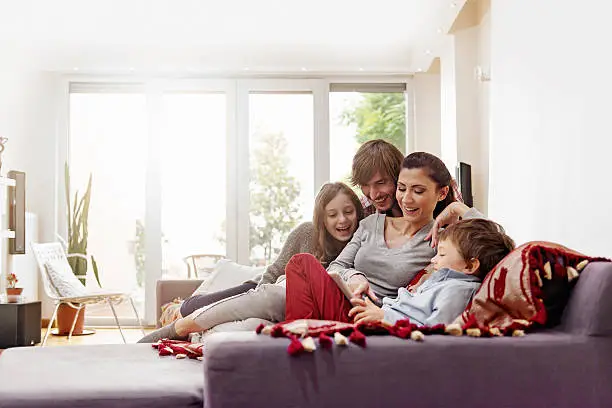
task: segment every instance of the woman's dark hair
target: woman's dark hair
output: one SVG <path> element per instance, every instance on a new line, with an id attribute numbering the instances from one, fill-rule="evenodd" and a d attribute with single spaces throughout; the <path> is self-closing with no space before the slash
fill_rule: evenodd
<path id="1" fill-rule="evenodd" d="M 424 152 L 414 152 L 405 157 L 402 164 L 402 169 L 421 169 L 425 170 L 430 178 L 437 184 L 438 188 L 448 187 L 448 193 L 445 199 L 437 203 L 433 213 L 433 217 L 436 218 L 448 205 L 456 200 L 452 186 L 452 177 L 445 164 L 437 156 Z"/>

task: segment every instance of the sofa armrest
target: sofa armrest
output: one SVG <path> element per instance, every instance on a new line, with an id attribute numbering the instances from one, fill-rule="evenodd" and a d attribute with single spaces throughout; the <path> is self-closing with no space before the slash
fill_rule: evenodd
<path id="1" fill-rule="evenodd" d="M 608 339 L 554 332 L 544 332 L 523 337 L 479 338 L 434 335 L 417 342 L 386 336 L 368 336 L 366 349 L 351 344 L 347 347 L 333 346 L 331 350 L 318 349 L 314 352 L 292 357 L 287 354 L 288 339 L 276 339 L 252 333 L 215 333 L 207 338 L 204 365 L 204 406 L 210 408 L 252 406 L 313 408 L 317 407 L 348 406 L 353 408 L 381 406 L 410 406 L 427 407 L 460 406 L 480 407 L 501 406 L 541 407 L 546 406 L 612 406 L 612 387 L 607 383 L 612 376 L 612 342 Z"/>
<path id="2" fill-rule="evenodd" d="M 156 324 L 159 328 L 159 320 L 161 316 L 161 306 L 169 302 L 178 297 L 185 299 L 188 297 L 199 287 L 203 280 L 193 279 L 187 280 L 158 280 L 156 288 Z"/>

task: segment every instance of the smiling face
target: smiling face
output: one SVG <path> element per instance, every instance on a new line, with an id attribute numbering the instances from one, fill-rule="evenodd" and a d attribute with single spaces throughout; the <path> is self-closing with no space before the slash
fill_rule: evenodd
<path id="1" fill-rule="evenodd" d="M 397 201 L 401 208 L 403 215 L 409 222 L 421 225 L 425 225 L 433 219 L 433 212 L 437 203 L 445 198 L 448 193 L 448 187 L 439 188 L 436 182 L 430 178 L 424 168 L 416 168 L 408 169 L 404 168 L 400 171 L 396 194 Z"/>
<path id="2" fill-rule="evenodd" d="M 338 193 L 325 207 L 324 225 L 328 233 L 335 239 L 341 242 L 346 242 L 350 240 L 357 227 L 358 220 L 356 208 L 350 197 L 344 193 Z"/>
<path id="3" fill-rule="evenodd" d="M 396 187 L 394 181 L 390 177 L 382 175 L 380 171 L 377 171 L 371 179 L 365 184 L 359 185 L 363 193 L 372 203 L 378 212 L 385 212 L 391 209 L 394 205 L 394 195 Z"/>

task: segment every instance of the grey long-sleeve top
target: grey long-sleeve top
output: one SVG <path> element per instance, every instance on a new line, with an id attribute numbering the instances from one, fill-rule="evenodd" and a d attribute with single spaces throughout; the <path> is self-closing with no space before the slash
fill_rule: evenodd
<path id="1" fill-rule="evenodd" d="M 385 215 L 376 213 L 369 216 L 362 220 L 352 239 L 336 259 L 328 267 L 329 272 L 338 272 L 346 281 L 356 274 L 361 274 L 369 281 L 371 288 L 378 297 L 397 297 L 399 288 L 406 287 L 419 271 L 428 266 L 435 253 L 435 249 L 430 247 L 430 241 L 423 241 L 433 227 L 433 220 L 422 228 L 401 247 L 393 248 L 388 248 L 384 238 Z M 482 214 L 472 208 L 462 218 L 483 218 Z"/>
<path id="2" fill-rule="evenodd" d="M 313 244 L 314 227 L 312 222 L 304 222 L 291 231 L 278 256 L 274 262 L 267 267 L 261 278 L 257 277 L 251 281 L 259 285 L 266 284 L 272 284 L 276 282 L 279 277 L 285 274 L 285 268 L 292 256 L 299 253 L 312 253 L 314 249 Z"/>

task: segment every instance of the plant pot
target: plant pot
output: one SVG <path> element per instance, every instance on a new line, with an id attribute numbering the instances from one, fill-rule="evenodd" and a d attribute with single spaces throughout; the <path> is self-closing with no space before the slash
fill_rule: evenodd
<path id="1" fill-rule="evenodd" d="M 7 300 L 8 303 L 16 303 L 19 301 L 23 288 L 6 288 Z"/>
<path id="2" fill-rule="evenodd" d="M 57 314 L 58 335 L 68 335 L 75 316 L 77 310 L 66 304 L 62 304 L 58 309 Z M 72 335 L 82 335 L 84 326 L 84 322 L 85 306 L 80 312 L 76 322 Z"/>

